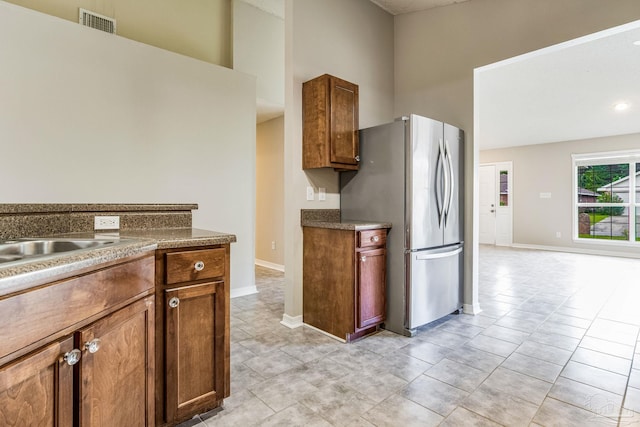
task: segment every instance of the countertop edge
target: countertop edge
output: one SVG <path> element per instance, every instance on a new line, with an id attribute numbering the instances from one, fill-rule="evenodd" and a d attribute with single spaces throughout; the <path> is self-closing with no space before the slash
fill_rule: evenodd
<path id="1" fill-rule="evenodd" d="M 392 224 L 388 222 L 382 222 L 350 221 L 342 221 L 338 222 L 326 221 L 301 221 L 301 227 L 310 227 L 342 230 L 351 231 L 349 230 L 357 231 L 379 229 L 388 229 L 392 228 Z"/>
<path id="2" fill-rule="evenodd" d="M 110 247 L 99 248 L 68 253 L 33 261 L 0 267 L 0 297 L 22 291 L 41 284 L 49 278 L 53 281 L 72 276 L 75 272 L 114 261 L 140 255 L 160 249 L 172 249 L 188 247 L 200 247 L 233 243 L 237 241 L 236 235 L 192 228 L 182 229 L 155 229 L 131 231 L 123 231 L 118 237 L 129 241 Z M 84 236 L 86 238 L 107 237 L 103 234 L 69 233 L 55 237 Z M 188 232 L 192 232 L 192 236 L 180 235 Z"/>

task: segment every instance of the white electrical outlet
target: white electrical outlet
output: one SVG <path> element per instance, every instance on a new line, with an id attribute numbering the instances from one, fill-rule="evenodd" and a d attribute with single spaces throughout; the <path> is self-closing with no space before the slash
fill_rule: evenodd
<path id="1" fill-rule="evenodd" d="M 120 228 L 119 221 L 119 216 L 94 216 L 94 230 L 116 230 Z"/>
<path id="2" fill-rule="evenodd" d="M 271 249 L 274 250 L 276 249 L 276 243 L 277 242 L 273 241 L 271 243 Z"/>
<path id="3" fill-rule="evenodd" d="M 318 193 L 318 200 L 321 201 L 325 201 L 326 199 L 326 188 L 322 187 L 320 187 Z"/>
<path id="4" fill-rule="evenodd" d="M 314 199 L 314 188 L 311 186 L 307 186 L 306 195 L 307 202 L 308 201 L 313 201 Z"/>

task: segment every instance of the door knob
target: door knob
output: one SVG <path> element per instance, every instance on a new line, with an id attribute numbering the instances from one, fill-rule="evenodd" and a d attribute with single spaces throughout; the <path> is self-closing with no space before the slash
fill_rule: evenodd
<path id="1" fill-rule="evenodd" d="M 178 306 L 180 302 L 179 298 L 175 297 L 172 297 L 169 301 L 168 303 L 169 307 L 174 308 L 178 307 Z"/>
<path id="2" fill-rule="evenodd" d="M 64 354 L 63 359 L 68 365 L 72 366 L 76 364 L 80 361 L 81 357 L 81 351 L 78 349 L 74 349 Z"/>
<path id="3" fill-rule="evenodd" d="M 100 348 L 100 338 L 96 338 L 84 344 L 85 349 L 90 353 L 96 353 Z"/>

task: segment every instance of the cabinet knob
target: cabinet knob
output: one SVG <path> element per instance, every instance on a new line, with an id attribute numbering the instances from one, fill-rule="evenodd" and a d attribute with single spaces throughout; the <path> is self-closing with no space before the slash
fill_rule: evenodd
<path id="1" fill-rule="evenodd" d="M 178 297 L 172 297 L 169 301 L 168 303 L 169 307 L 174 308 L 178 307 L 178 306 L 180 303 L 180 301 Z"/>
<path id="2" fill-rule="evenodd" d="M 202 271 L 205 267 L 205 263 L 202 261 L 197 261 L 194 265 L 194 269 L 197 271 Z"/>
<path id="3" fill-rule="evenodd" d="M 355 156 L 355 160 L 356 162 L 360 162 L 360 156 L 358 155 L 359 156 Z"/>
<path id="4" fill-rule="evenodd" d="M 84 348 L 90 353 L 96 353 L 100 348 L 100 341 L 99 337 L 85 343 Z"/>
<path id="5" fill-rule="evenodd" d="M 66 363 L 71 366 L 75 365 L 76 364 L 80 361 L 81 357 L 81 351 L 78 349 L 74 349 L 64 354 L 63 358 Z"/>
<path id="6" fill-rule="evenodd" d="M 363 256 L 360 257 L 361 262 L 366 262 L 367 258 L 367 257 L 363 255 Z"/>
<path id="7" fill-rule="evenodd" d="M 378 235 L 375 235 L 373 236 L 369 239 L 373 242 L 378 242 L 380 239 Z"/>

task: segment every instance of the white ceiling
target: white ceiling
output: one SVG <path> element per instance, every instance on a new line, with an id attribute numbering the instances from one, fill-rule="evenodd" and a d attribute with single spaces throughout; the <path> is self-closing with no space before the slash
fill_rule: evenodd
<path id="1" fill-rule="evenodd" d="M 450 5 L 456 3 L 464 2 L 470 0 L 370 0 L 391 14 L 395 15 L 419 11 L 437 7 Z"/>
<path id="2" fill-rule="evenodd" d="M 640 40 L 640 21 L 528 54 L 482 68 L 476 73 L 476 111 L 479 129 L 477 137 L 481 149 L 486 149 L 583 139 L 640 132 L 640 46 L 633 45 L 634 41 Z M 623 112 L 614 111 L 614 105 L 622 101 L 629 103 L 631 108 Z"/>

